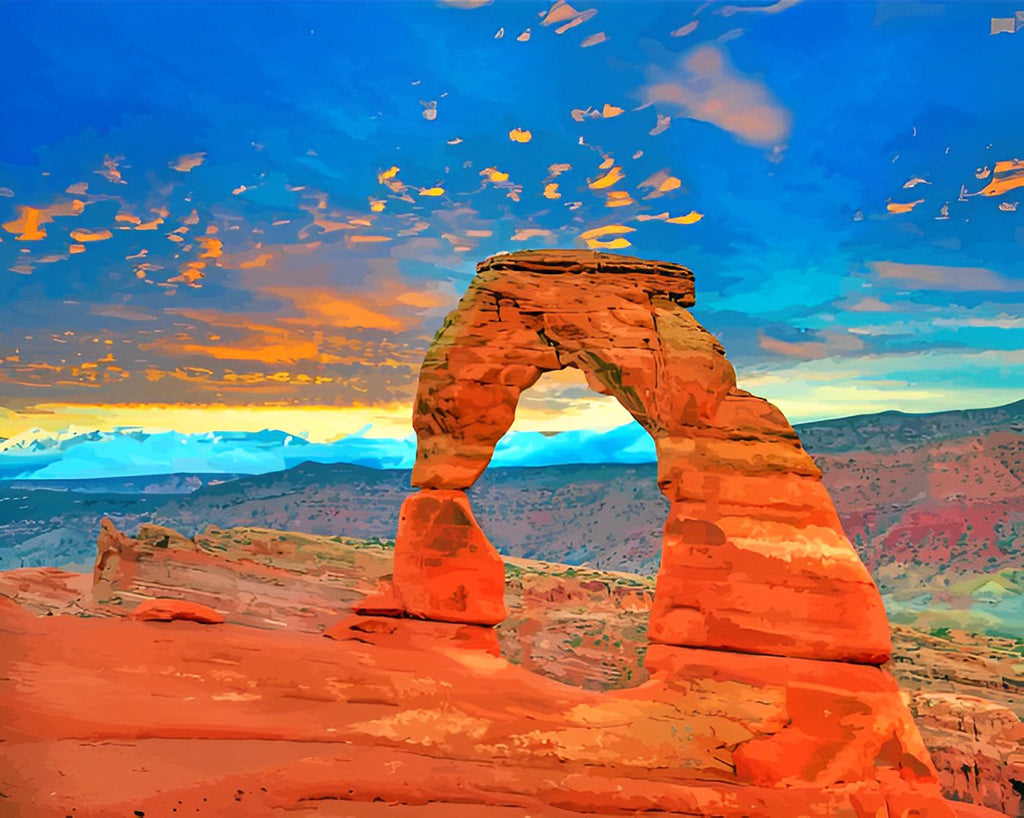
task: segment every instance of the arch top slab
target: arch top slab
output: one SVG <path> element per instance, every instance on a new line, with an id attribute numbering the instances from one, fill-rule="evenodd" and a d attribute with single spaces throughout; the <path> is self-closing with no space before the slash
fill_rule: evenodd
<path id="1" fill-rule="evenodd" d="M 493 255 L 477 265 L 477 280 L 473 283 L 488 284 L 498 291 L 509 289 L 501 284 L 503 280 L 514 286 L 522 280 L 521 275 L 556 276 L 577 276 L 573 284 L 582 285 L 589 279 L 606 285 L 610 283 L 609 277 L 618 278 L 623 291 L 643 292 L 648 296 L 661 294 L 670 297 L 681 306 L 687 307 L 695 305 L 695 281 L 693 272 L 682 264 L 642 259 L 637 257 L 586 250 L 527 250 Z"/>

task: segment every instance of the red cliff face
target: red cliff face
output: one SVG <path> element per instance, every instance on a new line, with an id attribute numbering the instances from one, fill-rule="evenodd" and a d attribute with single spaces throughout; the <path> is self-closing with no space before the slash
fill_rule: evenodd
<path id="1" fill-rule="evenodd" d="M 436 536 L 421 510 L 432 492 L 468 489 L 486 468 L 498 440 L 512 424 L 519 395 L 547 371 L 577 367 L 596 391 L 616 397 L 656 440 L 660 487 L 672 504 L 666 526 L 649 638 L 662 644 L 804 658 L 882 663 L 892 650 L 879 592 L 845 536 L 817 469 L 783 415 L 766 401 L 739 390 L 721 345 L 684 309 L 694 303 L 693 273 L 679 265 L 587 251 L 532 251 L 495 256 L 481 263 L 463 299 L 436 336 L 422 366 L 413 414 L 419 445 L 412 480 L 425 494 L 406 501 L 396 549 L 395 594 L 410 616 L 493 625 L 501 594 L 483 566 L 485 538 L 472 522 L 456 538 L 474 538 L 480 573 L 468 569 L 468 550 Z"/>

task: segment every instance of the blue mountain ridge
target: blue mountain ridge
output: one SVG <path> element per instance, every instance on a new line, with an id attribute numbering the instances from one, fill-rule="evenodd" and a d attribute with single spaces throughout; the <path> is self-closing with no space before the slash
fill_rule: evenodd
<path id="1" fill-rule="evenodd" d="M 378 469 L 411 469 L 415 456 L 415 438 L 411 435 L 403 439 L 369 437 L 367 428 L 329 443 L 310 442 L 302 436 L 268 428 L 258 432 L 222 431 L 186 434 L 173 431 L 147 432 L 137 427 L 124 427 L 109 431 L 46 433 L 34 430 L 0 442 L 0 481 L 59 481 L 189 474 L 218 475 L 255 475 L 287 470 L 304 462 L 359 465 Z M 1001 407 L 916 414 L 892 411 L 796 425 L 806 448 L 820 453 L 859 448 L 903 449 L 927 441 L 980 432 L 996 426 L 1024 427 L 1024 399 Z M 604 431 L 578 430 L 552 434 L 512 431 L 499 441 L 491 465 L 497 467 L 529 467 L 575 464 L 634 464 L 655 462 L 654 442 L 637 422 Z"/>

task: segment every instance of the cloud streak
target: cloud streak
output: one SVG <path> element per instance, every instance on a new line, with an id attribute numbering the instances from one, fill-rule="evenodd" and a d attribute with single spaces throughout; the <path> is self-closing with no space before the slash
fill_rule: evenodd
<path id="1" fill-rule="evenodd" d="M 643 103 L 676 109 L 683 116 L 712 124 L 732 134 L 742 141 L 752 145 L 767 147 L 782 144 L 790 135 L 792 114 L 779 103 L 765 85 L 742 75 L 730 64 L 724 51 L 713 45 L 704 45 L 687 54 L 670 70 L 655 68 L 650 70 L 647 83 L 640 91 Z"/>
<path id="2" fill-rule="evenodd" d="M 921 264 L 907 264 L 888 261 L 875 261 L 869 265 L 877 281 L 908 290 L 996 291 L 1020 291 L 1024 286 L 1024 282 L 1010 278 L 992 270 L 978 267 L 961 267 Z"/>

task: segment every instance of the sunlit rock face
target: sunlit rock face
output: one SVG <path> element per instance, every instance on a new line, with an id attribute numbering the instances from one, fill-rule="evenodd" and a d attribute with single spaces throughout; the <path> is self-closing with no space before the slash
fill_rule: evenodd
<path id="1" fill-rule="evenodd" d="M 402 607 L 410 616 L 471 624 L 497 625 L 507 614 L 504 599 L 505 569 L 500 556 L 476 522 L 464 492 L 452 490 L 423 490 L 404 501 L 399 521 L 398 537 L 403 543 L 403 549 L 396 550 L 393 575 L 395 584 L 402 588 Z"/>
<path id="2" fill-rule="evenodd" d="M 718 818 L 843 815 L 852 818 L 953 818 L 954 810 L 941 798 L 938 775 L 890 673 L 873 665 L 646 644 L 636 621 L 651 605 L 648 578 L 510 560 L 508 600 L 513 614 L 500 628 L 402 617 L 379 583 L 393 566 L 390 548 L 371 542 L 250 528 L 214 529 L 190 539 L 160 526 L 145 526 L 131 538 L 104 522 L 94 578 L 47 568 L 0 573 L 0 629 L 11 665 L 0 680 L 0 738 L 13 814 L 170 815 L 176 810 L 218 815 L 275 813 L 406 815 L 434 801 L 462 816 L 680 814 Z M 459 594 L 465 616 L 499 617 L 504 611 L 475 607 L 495 597 L 491 554 L 460 490 L 421 491 L 403 508 L 401 530 L 412 528 L 414 561 L 394 564 L 395 578 L 420 564 L 435 584 L 419 599 L 446 605 L 451 594 L 436 572 L 471 572 L 475 601 Z M 943 709 L 932 694 L 939 726 L 978 757 L 990 749 L 969 737 L 989 738 L 1011 763 L 1019 732 L 1005 714 Z M 632 664 L 646 651 L 646 675 L 627 685 L 612 681 L 619 659 Z M 956 792 L 991 799 L 1004 793 L 956 781 Z M 587 638 L 566 641 L 566 618 L 576 618 Z M 583 667 L 595 674 L 597 690 L 581 686 Z M 37 810 L 40 791 L 52 799 Z M 339 618 L 350 602 L 357 614 Z"/>
<path id="3" fill-rule="evenodd" d="M 496 444 L 513 422 L 518 398 L 546 372 L 575 366 L 595 391 L 616 397 L 656 441 L 659 487 L 670 501 L 650 634 L 652 642 L 794 657 L 881 664 L 892 652 L 888 628 L 878 591 L 844 534 L 819 472 L 782 413 L 769 403 L 737 388 L 735 374 L 719 342 L 685 309 L 695 303 L 693 273 L 680 265 L 596 252 L 543 250 L 504 254 L 484 260 L 459 305 L 435 337 L 422 366 L 414 410 L 418 447 L 412 482 L 427 494 L 460 491 L 473 485 L 489 462 Z M 465 542 L 487 543 L 465 505 L 465 522 L 446 546 L 423 509 L 431 500 L 415 497 L 409 499 L 396 544 L 395 593 L 409 615 L 436 620 L 493 624 L 502 589 L 486 573 L 483 544 L 475 562 L 483 573 L 472 579 Z"/>

